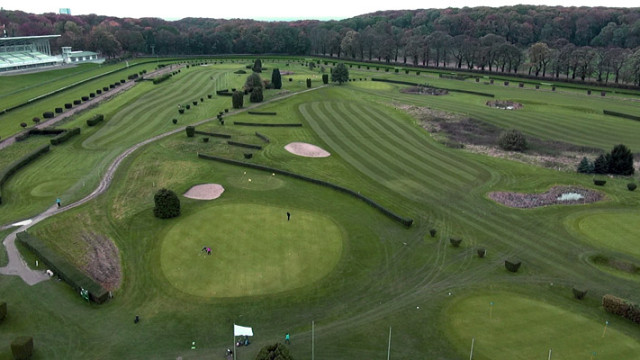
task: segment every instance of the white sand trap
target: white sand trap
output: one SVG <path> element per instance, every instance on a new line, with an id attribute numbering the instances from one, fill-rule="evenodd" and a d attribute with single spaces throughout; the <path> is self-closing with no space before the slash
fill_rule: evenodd
<path id="1" fill-rule="evenodd" d="M 32 220 L 30 219 L 28 219 L 26 220 L 12 224 L 12 226 L 17 227 L 18 227 L 31 224 L 32 222 Z"/>
<path id="2" fill-rule="evenodd" d="M 221 196 L 224 191 L 223 185 L 215 184 L 202 184 L 200 185 L 196 185 L 190 188 L 184 195 L 185 197 L 194 199 L 203 200 L 210 200 L 215 199 Z"/>
<path id="3" fill-rule="evenodd" d="M 286 150 L 296 155 L 307 157 L 327 157 L 331 155 L 330 153 L 323 149 L 317 146 L 311 144 L 299 142 L 293 142 L 285 146 Z"/>

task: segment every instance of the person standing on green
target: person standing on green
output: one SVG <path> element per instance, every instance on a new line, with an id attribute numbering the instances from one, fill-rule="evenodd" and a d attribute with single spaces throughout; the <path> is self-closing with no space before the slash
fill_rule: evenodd
<path id="1" fill-rule="evenodd" d="M 288 333 L 286 333 L 285 338 L 285 342 L 286 344 L 290 344 L 290 334 Z"/>

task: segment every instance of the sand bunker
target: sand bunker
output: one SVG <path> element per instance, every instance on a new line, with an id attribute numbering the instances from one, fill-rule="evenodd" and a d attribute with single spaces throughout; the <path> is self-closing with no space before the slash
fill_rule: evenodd
<path id="1" fill-rule="evenodd" d="M 210 200 L 215 199 L 221 196 L 224 191 L 224 189 L 221 185 L 217 184 L 203 184 L 199 185 L 196 185 L 190 188 L 184 195 L 185 197 L 194 199 L 203 200 Z"/>
<path id="2" fill-rule="evenodd" d="M 296 155 L 307 157 L 327 157 L 331 155 L 330 153 L 319 147 L 311 144 L 298 142 L 293 142 L 285 146 L 286 150 Z"/>
<path id="3" fill-rule="evenodd" d="M 531 208 L 552 205 L 563 204 L 568 205 L 594 203 L 603 199 L 604 195 L 600 192 L 579 187 L 565 186 L 556 186 L 543 193 L 532 194 L 526 193 L 502 192 L 492 192 L 488 194 L 489 198 L 506 206 L 518 208 Z"/>
<path id="4" fill-rule="evenodd" d="M 511 101 L 501 100 L 495 100 L 493 101 L 489 101 L 485 104 L 488 106 L 494 108 L 506 110 L 518 110 L 524 107 L 523 106 L 523 105 L 519 103 Z"/>

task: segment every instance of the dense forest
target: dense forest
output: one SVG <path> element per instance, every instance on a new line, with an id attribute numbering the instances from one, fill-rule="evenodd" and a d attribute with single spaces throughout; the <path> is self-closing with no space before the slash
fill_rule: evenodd
<path id="1" fill-rule="evenodd" d="M 537 77 L 640 85 L 640 8 L 558 7 L 520 5 L 496 8 L 484 7 L 392 11 L 378 12 L 338 21 L 265 22 L 252 20 L 192 18 L 170 21 L 154 18 L 133 19 L 94 15 L 77 16 L 54 14 L 35 15 L 18 11 L 0 10 L 0 26 L 4 25 L 8 36 L 24 36 L 58 34 L 63 35 L 52 43 L 54 50 L 64 46 L 100 52 L 104 57 L 151 55 L 255 54 L 264 53 L 306 55 L 320 55 L 350 59 L 435 67 L 448 67 L 483 71 L 516 73 Z"/>

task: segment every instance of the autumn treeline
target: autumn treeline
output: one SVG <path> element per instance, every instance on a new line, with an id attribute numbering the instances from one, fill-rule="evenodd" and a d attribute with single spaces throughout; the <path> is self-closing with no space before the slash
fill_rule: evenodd
<path id="1" fill-rule="evenodd" d="M 149 55 L 255 54 L 262 53 L 305 55 L 317 55 L 423 66 L 481 70 L 493 72 L 516 73 L 539 77 L 640 85 L 640 8 L 555 7 L 519 5 L 497 8 L 481 7 L 377 12 L 339 21 L 269 22 L 233 19 L 188 18 L 176 21 L 169 21 L 153 18 L 131 19 L 95 15 L 77 16 L 50 14 L 37 15 L 16 11 L 0 10 L 0 25 L 4 24 L 9 36 L 24 36 L 54 34 L 63 35 L 52 43 L 54 50 L 64 46 L 100 52 L 106 57 Z"/>

